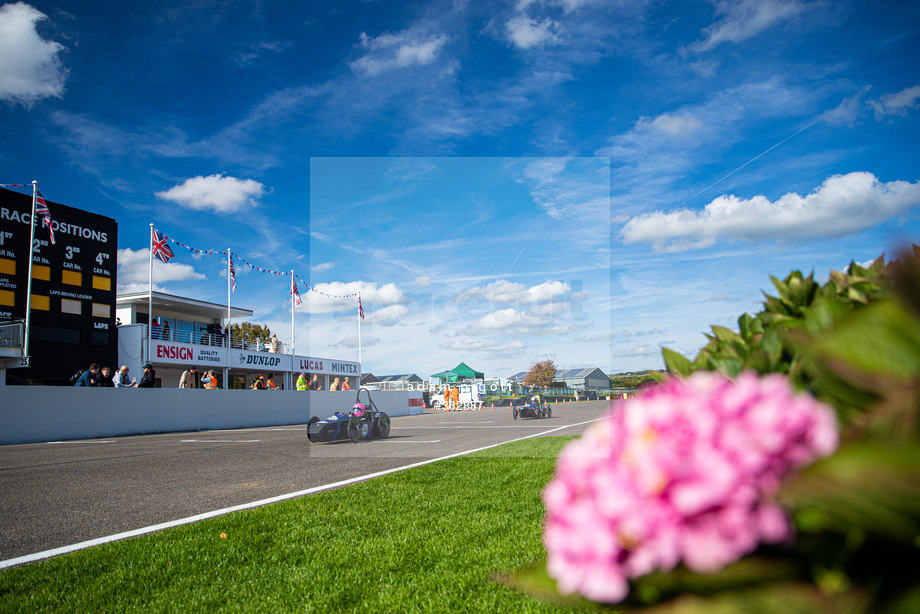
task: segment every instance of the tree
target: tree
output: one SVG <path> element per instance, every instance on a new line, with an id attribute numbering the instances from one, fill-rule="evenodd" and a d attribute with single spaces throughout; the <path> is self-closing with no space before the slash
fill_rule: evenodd
<path id="1" fill-rule="evenodd" d="M 524 384 L 530 386 L 539 386 L 544 387 L 548 386 L 554 381 L 557 368 L 553 361 L 549 359 L 532 364 L 530 369 L 524 380 Z"/>
<path id="2" fill-rule="evenodd" d="M 270 329 L 267 325 L 263 325 L 253 324 L 249 322 L 243 322 L 240 324 L 231 324 L 231 331 L 234 347 L 238 344 L 241 340 L 247 344 L 256 344 L 260 340 L 266 344 L 270 340 L 272 333 Z"/>

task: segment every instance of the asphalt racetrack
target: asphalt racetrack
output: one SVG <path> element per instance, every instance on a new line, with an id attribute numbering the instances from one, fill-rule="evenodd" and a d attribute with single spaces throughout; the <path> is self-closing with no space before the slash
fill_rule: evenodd
<path id="1" fill-rule="evenodd" d="M 471 451 L 530 436 L 579 434 L 593 421 L 604 415 L 612 404 L 608 400 L 554 405 L 551 419 L 513 419 L 509 407 L 470 412 L 432 412 L 393 419 L 389 439 L 357 443 L 345 442 L 309 444 L 305 425 L 247 429 L 177 433 L 103 439 L 0 446 L 0 563 L 21 557 L 162 524 L 355 479 L 375 473 Z"/>

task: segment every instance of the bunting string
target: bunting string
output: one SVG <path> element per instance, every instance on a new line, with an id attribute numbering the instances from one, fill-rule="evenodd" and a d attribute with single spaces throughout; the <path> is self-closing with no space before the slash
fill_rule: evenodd
<path id="1" fill-rule="evenodd" d="M 292 271 L 278 271 L 265 268 L 259 266 L 251 263 L 237 253 L 231 251 L 231 261 L 236 260 L 256 271 L 266 274 L 270 274 L 278 276 L 292 276 L 292 287 L 296 289 L 296 283 L 302 285 L 306 292 L 313 292 L 327 298 L 343 299 L 357 297 L 359 293 L 353 293 L 342 295 L 336 295 L 323 292 L 312 286 Z M 160 233 L 159 236 L 184 248 L 192 254 L 203 255 L 218 255 L 227 256 L 227 250 L 213 250 L 199 249 L 185 244 L 170 236 Z"/>

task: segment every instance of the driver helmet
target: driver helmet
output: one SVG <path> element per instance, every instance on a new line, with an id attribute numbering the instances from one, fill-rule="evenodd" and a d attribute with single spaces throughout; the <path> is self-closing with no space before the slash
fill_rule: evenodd
<path id="1" fill-rule="evenodd" d="M 360 417 L 364 416 L 366 408 L 362 403 L 358 402 L 353 405 L 352 409 L 352 413 L 356 416 Z"/>

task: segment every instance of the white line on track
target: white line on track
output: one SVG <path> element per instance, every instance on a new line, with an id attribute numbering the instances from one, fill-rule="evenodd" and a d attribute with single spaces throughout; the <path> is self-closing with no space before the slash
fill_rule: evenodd
<path id="1" fill-rule="evenodd" d="M 574 424 L 560 426 L 546 431 L 482 447 L 386 470 L 261 500 L 217 510 L 99 538 L 40 552 L 0 561 L 0 569 L 37 561 L 59 555 L 133 537 L 139 536 L 235 512 L 254 508 L 341 487 L 409 469 L 426 465 L 440 461 L 463 456 L 511 443 L 553 433 L 561 430 L 582 426 L 605 418 L 601 417 L 596 419 Z"/>
<path id="2" fill-rule="evenodd" d="M 73 441 L 55 441 L 45 442 L 49 445 L 56 444 L 99 444 L 114 443 L 116 440 L 75 440 Z"/>
<path id="3" fill-rule="evenodd" d="M 442 426 L 417 426 L 395 427 L 391 426 L 391 430 L 398 429 L 408 430 L 425 429 L 433 430 L 456 429 L 510 429 L 533 428 L 545 428 L 545 426 L 541 426 L 537 424 L 525 424 L 518 425 L 507 425 L 485 426 L 468 426 L 464 425 Z"/>
<path id="4" fill-rule="evenodd" d="M 438 443 L 443 440 L 431 440 L 427 441 L 421 440 L 404 440 L 406 441 L 398 440 L 387 439 L 385 440 L 380 440 L 386 443 L 410 443 L 408 444 L 415 443 Z"/>
<path id="5" fill-rule="evenodd" d="M 220 439 L 204 440 L 196 440 L 180 440 L 181 443 L 251 443 L 258 442 L 261 440 L 224 440 Z"/>

